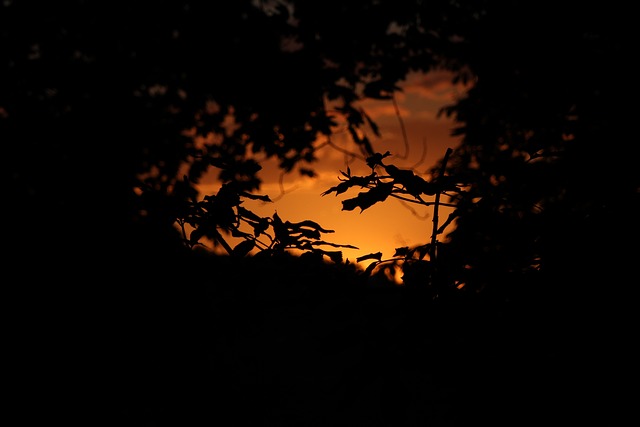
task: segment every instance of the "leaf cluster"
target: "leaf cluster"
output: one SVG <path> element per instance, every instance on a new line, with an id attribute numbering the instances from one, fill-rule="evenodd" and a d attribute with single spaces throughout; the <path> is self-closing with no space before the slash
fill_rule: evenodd
<path id="1" fill-rule="evenodd" d="M 176 220 L 181 228 L 185 244 L 191 248 L 203 245 L 202 238 L 208 238 L 216 246 L 221 245 L 228 255 L 242 257 L 249 255 L 270 256 L 281 255 L 292 251 L 300 255 L 326 257 L 336 263 L 343 263 L 343 251 L 323 249 L 327 247 L 358 249 L 354 246 L 333 243 L 323 240 L 323 234 L 334 233 L 334 230 L 326 229 L 314 221 L 308 220 L 297 222 L 283 221 L 276 212 L 272 217 L 262 217 L 242 206 L 244 199 L 257 200 L 264 202 L 272 202 L 267 195 L 258 195 L 237 189 L 233 183 L 226 183 L 213 195 L 205 195 L 202 200 L 192 200 L 190 204 L 184 206 Z M 239 241 L 232 246 L 228 241 L 229 237 Z M 186 230 L 188 225 L 192 231 Z"/>
<path id="2" fill-rule="evenodd" d="M 438 249 L 443 245 L 437 240 L 458 215 L 458 209 L 453 209 L 442 224 L 438 223 L 438 210 L 440 206 L 457 207 L 454 203 L 440 201 L 440 196 L 447 195 L 451 201 L 458 199 L 464 195 L 464 183 L 441 172 L 433 175 L 432 179 L 428 180 L 409 169 L 403 169 L 391 164 L 385 163 L 384 159 L 392 155 L 389 151 L 382 154 L 377 152 L 365 159 L 372 172 L 365 176 L 352 176 L 350 168 L 345 172 L 341 171 L 342 177 L 339 184 L 323 192 L 323 196 L 333 193 L 337 196 L 354 188 L 364 188 L 357 196 L 342 201 L 342 210 L 351 211 L 359 207 L 361 212 L 379 203 L 384 202 L 389 198 L 396 198 L 405 202 L 412 203 L 432 208 L 434 212 L 434 227 L 430 242 L 410 248 L 406 247 L 397 248 L 393 256 L 383 260 L 381 251 L 357 257 L 356 262 L 373 260 L 364 271 L 371 276 L 376 270 L 387 269 L 390 263 L 393 269 L 397 267 L 403 270 L 403 284 L 411 286 L 415 285 L 435 288 L 444 286 L 445 281 L 456 286 L 460 285 L 451 277 L 446 278 L 440 273 L 436 276 L 435 272 L 442 268 L 436 267 L 445 262 L 437 259 Z M 445 165 L 451 152 L 449 148 L 443 161 Z M 434 291 L 432 298 L 439 297 L 439 292 Z"/>
<path id="3" fill-rule="evenodd" d="M 261 189 L 260 162 L 274 159 L 284 172 L 313 176 L 317 149 L 338 132 L 346 131 L 372 173 L 354 177 L 348 169 L 326 194 L 362 190 L 342 203 L 343 211 L 367 210 L 392 198 L 433 208 L 451 203 L 456 212 L 455 227 L 444 247 L 433 242 L 398 255 L 428 261 L 447 252 L 448 263 L 475 293 L 496 285 L 500 291 L 534 271 L 544 271 L 547 279 L 590 267 L 584 259 L 625 259 L 624 245 L 607 242 L 614 224 L 634 224 L 639 210 L 634 120 L 623 70 L 634 69 L 630 15 L 622 4 L 606 9 L 574 0 L 561 9 L 553 2 L 482 1 L 465 4 L 446 0 L 403 2 L 400 8 L 396 0 L 235 2 L 179 1 L 162 3 L 113 1 L 107 6 L 102 2 L 34 0 L 30 2 L 6 1 L 0 7 L 0 65 L 4 77 L 0 82 L 0 131 L 8 180 L 8 218 L 22 226 L 8 229 L 16 253 L 32 253 L 35 246 L 64 260 L 88 253 L 87 246 L 106 257 L 116 246 L 133 258 L 151 247 L 174 248 L 175 242 L 195 248 L 206 237 L 238 255 L 259 251 L 299 250 L 322 254 L 324 227 L 289 223 L 276 217 L 258 218 L 241 205 Z M 365 129 L 380 137 L 378 124 L 357 105 L 363 99 L 391 100 L 409 73 L 450 70 L 453 82 L 469 82 L 469 89 L 441 112 L 457 123 L 452 133 L 462 141 L 446 163 L 446 173 L 434 173 L 430 179 L 388 163 L 387 153 L 378 153 Z M 219 194 L 196 197 L 198 184 L 213 174 L 223 186 Z M 452 194 L 456 199 L 441 201 L 438 196 Z M 240 239 L 243 246 L 229 244 L 228 239 Z M 442 229 L 438 219 L 432 238 Z M 597 263 L 602 273 L 608 263 Z M 67 250 L 49 251 L 51 245 Z"/>
<path id="4" fill-rule="evenodd" d="M 459 186 L 449 177 L 439 177 L 430 182 L 408 169 L 401 169 L 392 164 L 385 164 L 381 161 L 392 154 L 388 151 L 383 154 L 375 153 L 366 159 L 367 164 L 371 169 L 371 174 L 364 176 L 353 176 L 349 167 L 346 172 L 341 171 L 340 183 L 322 193 L 323 196 L 333 193 L 337 196 L 355 187 L 363 188 L 367 190 L 358 193 L 356 197 L 342 201 L 342 210 L 351 211 L 357 208 L 362 212 L 379 202 L 383 202 L 391 197 L 427 206 L 433 205 L 433 201 L 426 200 L 425 196 L 433 196 L 437 193 L 448 192 L 452 194 L 460 192 Z"/>

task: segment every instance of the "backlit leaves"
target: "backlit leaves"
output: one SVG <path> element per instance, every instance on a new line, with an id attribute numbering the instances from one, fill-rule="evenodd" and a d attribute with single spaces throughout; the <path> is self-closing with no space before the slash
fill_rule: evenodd
<path id="1" fill-rule="evenodd" d="M 322 196 L 335 192 L 336 195 L 341 194 L 345 192 L 350 188 L 355 186 L 363 188 L 367 187 L 371 184 L 377 179 L 375 174 L 373 174 L 363 177 L 349 177 L 349 179 L 343 181 L 339 184 L 322 193 Z"/>
<path id="2" fill-rule="evenodd" d="M 343 207 L 342 210 L 351 211 L 358 207 L 363 211 L 376 203 L 385 201 L 392 192 L 393 190 L 393 183 L 380 183 L 368 191 L 359 193 L 355 198 L 344 200 L 342 203 Z"/>
<path id="3" fill-rule="evenodd" d="M 432 182 L 429 182 L 412 171 L 407 169 L 401 169 L 394 165 L 382 163 L 384 159 L 392 155 L 387 151 L 383 153 L 375 153 L 366 159 L 367 165 L 372 169 L 372 173 L 367 176 L 352 176 L 350 169 L 341 173 L 346 179 L 338 178 L 342 182 L 322 193 L 322 196 L 333 193 L 338 195 L 346 192 L 353 187 L 368 188 L 369 191 L 361 192 L 354 198 L 344 200 L 342 210 L 351 211 L 360 207 L 361 212 L 379 202 L 383 202 L 392 194 L 412 195 L 419 203 L 423 203 L 422 195 L 432 196 L 447 191 L 458 191 L 456 181 L 447 176 L 440 177 Z M 380 176 L 374 170 L 378 166 L 383 167 L 388 176 Z"/>
<path id="4" fill-rule="evenodd" d="M 273 216 L 272 224 L 275 232 L 275 236 L 273 249 L 277 252 L 292 249 L 322 253 L 332 259 L 342 258 L 342 254 L 335 252 L 328 252 L 318 248 L 318 246 L 326 246 L 341 247 L 353 249 L 357 249 L 357 247 L 350 245 L 342 245 L 323 241 L 321 238 L 321 233 L 333 233 L 334 230 L 325 229 L 317 223 L 313 221 L 307 220 L 301 222 L 293 223 L 289 221 L 282 221 L 276 212 Z"/>
<path id="5" fill-rule="evenodd" d="M 377 166 L 384 166 L 381 160 L 391 155 L 392 154 L 388 151 L 387 150 L 384 154 L 376 153 L 370 156 L 366 159 L 366 162 L 369 167 L 373 169 Z"/>
<path id="6" fill-rule="evenodd" d="M 380 261 L 382 256 L 382 253 L 380 252 L 375 252 L 377 253 L 372 253 L 358 257 L 355 261 L 360 262 L 373 259 L 374 260 Z"/>
<path id="7" fill-rule="evenodd" d="M 404 170 L 400 169 L 394 165 L 386 165 L 385 170 L 394 181 L 405 189 L 407 193 L 415 197 L 425 194 L 430 196 L 435 194 L 436 192 L 435 186 L 419 176 L 414 174 L 411 170 Z"/>
<path id="8" fill-rule="evenodd" d="M 233 250 L 233 251 L 232 255 L 237 256 L 244 256 L 248 255 L 251 250 L 255 247 L 255 241 L 253 240 L 245 240 L 236 245 L 236 246 Z"/>
<path id="9" fill-rule="evenodd" d="M 460 193 L 456 179 L 444 174 L 443 168 L 431 183 L 409 169 L 402 169 L 392 164 L 386 164 L 382 161 L 392 154 L 388 151 L 383 154 L 378 152 L 366 158 L 367 165 L 372 169 L 372 174 L 362 177 L 352 176 L 350 169 L 340 174 L 347 179 L 339 178 L 342 182 L 326 191 L 323 195 L 332 193 L 341 194 L 356 186 L 369 189 L 357 194 L 357 196 L 343 201 L 343 210 L 350 211 L 360 207 L 361 212 L 379 202 L 384 202 L 388 197 L 393 196 L 408 202 L 410 195 L 414 202 L 426 206 L 433 206 L 436 213 L 440 203 L 440 196 L 446 192 Z M 442 244 L 434 238 L 448 227 L 457 216 L 455 211 L 450 214 L 445 222 L 439 226 L 435 224 L 431 242 L 423 245 L 397 248 L 392 258 L 383 260 L 380 252 L 365 255 L 357 258 L 357 262 L 373 260 L 365 270 L 366 274 L 373 275 L 374 271 L 383 272 L 390 272 L 397 268 L 407 268 L 405 276 L 409 282 L 416 283 L 421 281 L 428 282 L 435 279 L 430 266 L 436 264 L 436 253 L 435 248 Z M 374 170 L 381 167 L 388 175 L 380 175 Z M 426 196 L 434 196 L 434 200 L 426 200 L 422 198 Z M 433 214 L 436 221 L 439 215 Z M 424 260 L 429 255 L 428 262 Z M 444 162 L 446 166 L 446 155 Z"/>

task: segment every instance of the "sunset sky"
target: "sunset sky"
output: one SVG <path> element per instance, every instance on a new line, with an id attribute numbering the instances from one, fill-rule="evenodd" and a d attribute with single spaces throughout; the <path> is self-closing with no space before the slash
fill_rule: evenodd
<path id="1" fill-rule="evenodd" d="M 294 222 L 308 219 L 318 222 L 322 227 L 336 231 L 322 236 L 324 240 L 334 243 L 355 245 L 359 250 L 343 248 L 344 259 L 354 260 L 360 256 L 380 251 L 385 259 L 392 257 L 397 247 L 424 244 L 430 240 L 432 223 L 432 208 L 413 204 L 408 206 L 397 199 L 390 198 L 365 210 L 342 211 L 342 200 L 356 196 L 359 190 L 353 189 L 337 196 L 333 193 L 322 197 L 323 192 L 339 183 L 340 170 L 345 171 L 349 160 L 345 154 L 326 145 L 317 154 L 319 160 L 314 166 L 318 176 L 314 178 L 301 177 L 296 173 L 286 175 L 281 185 L 278 170 L 274 162 L 263 163 L 263 185 L 259 194 L 267 194 L 275 202 L 269 203 L 248 201 L 243 205 L 261 216 L 272 216 L 276 211 L 283 220 Z M 423 173 L 442 157 L 448 147 L 455 147 L 459 141 L 450 136 L 453 123 L 444 116 L 436 117 L 440 108 L 453 102 L 456 96 L 464 91 L 464 87 L 451 85 L 447 72 L 433 72 L 427 75 L 411 74 L 401 86 L 403 91 L 395 95 L 400 114 L 399 120 L 392 100 L 368 100 L 360 104 L 380 128 L 381 137 L 377 137 L 371 132 L 367 133 L 376 151 L 382 153 L 388 150 L 393 155 L 385 160 L 401 168 L 414 168 L 414 172 Z M 332 143 L 352 152 L 358 151 L 345 132 L 332 136 Z M 348 164 L 353 175 L 365 175 L 370 172 L 365 162 L 359 159 L 352 159 Z M 214 193 L 220 185 L 211 178 L 200 187 L 204 195 Z M 406 132 L 408 146 L 404 144 L 403 127 Z M 316 144 L 321 145 L 327 140 L 320 138 Z M 440 223 L 447 218 L 442 210 Z M 364 268 L 371 261 L 363 261 Z"/>

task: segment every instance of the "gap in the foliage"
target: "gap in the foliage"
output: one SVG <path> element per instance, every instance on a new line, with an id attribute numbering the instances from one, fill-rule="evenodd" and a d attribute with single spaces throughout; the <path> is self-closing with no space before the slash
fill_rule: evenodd
<path id="1" fill-rule="evenodd" d="M 353 175 L 366 175 L 371 171 L 363 160 L 346 153 L 358 153 L 358 149 L 350 138 L 348 132 L 341 132 L 338 127 L 329 144 L 324 135 L 316 141 L 318 161 L 311 165 L 317 175 L 313 179 L 295 172 L 282 176 L 276 161 L 266 160 L 261 163 L 263 184 L 257 193 L 269 196 L 273 202 L 247 201 L 242 205 L 259 215 L 271 217 L 275 212 L 285 221 L 297 222 L 310 219 L 335 232 L 325 237 L 333 243 L 355 245 L 358 249 L 342 249 L 345 261 L 356 262 L 356 258 L 371 253 L 382 252 L 383 259 L 393 257 L 396 248 L 424 244 L 430 240 L 432 227 L 432 208 L 389 199 L 366 210 L 343 211 L 341 201 L 357 195 L 357 190 L 348 194 L 320 196 L 323 192 L 339 183 L 340 171 L 346 171 L 348 167 Z M 405 169 L 411 169 L 428 180 L 430 176 L 428 172 L 444 154 L 447 148 L 457 146 L 459 139 L 450 135 L 455 123 L 450 118 L 438 114 L 441 108 L 454 102 L 465 90 L 464 85 L 451 83 L 451 75 L 445 71 L 434 71 L 428 74 L 412 73 L 400 86 L 403 90 L 395 95 L 395 100 L 363 100 L 360 105 L 379 127 L 380 135 L 367 134 L 375 151 L 382 153 L 389 151 L 388 162 Z M 199 186 L 201 196 L 216 193 L 220 187 L 217 177 L 217 170 L 212 170 Z M 451 209 L 440 207 L 440 223 L 445 220 Z M 215 252 L 224 253 L 224 248 L 210 246 Z M 399 271 L 394 280 L 401 282 Z M 361 261 L 364 269 L 370 261 Z M 439 240 L 447 238 L 445 233 Z M 229 236 L 230 242 L 236 241 Z"/>

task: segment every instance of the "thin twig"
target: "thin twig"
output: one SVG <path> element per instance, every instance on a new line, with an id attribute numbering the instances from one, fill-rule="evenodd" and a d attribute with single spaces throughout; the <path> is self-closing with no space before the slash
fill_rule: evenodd
<path id="1" fill-rule="evenodd" d="M 230 256 L 233 252 L 233 250 L 231 247 L 222 236 L 215 227 L 213 230 L 214 238 L 215 236 L 215 241 L 219 242 L 224 248 Z"/>
<path id="2" fill-rule="evenodd" d="M 422 142 L 422 153 L 420 158 L 415 164 L 408 168 L 411 170 L 415 172 L 416 171 L 418 166 L 419 166 L 423 163 L 426 158 L 427 152 L 428 152 L 428 148 L 426 140 L 426 136 Z"/>
<path id="3" fill-rule="evenodd" d="M 281 199 L 286 194 L 295 191 L 295 190 L 300 187 L 298 185 L 294 185 L 294 186 L 287 190 L 284 187 L 284 176 L 288 173 L 284 172 L 281 172 L 279 176 L 279 185 L 280 193 L 275 197 L 271 199 L 271 202 L 275 202 Z"/>
<path id="4" fill-rule="evenodd" d="M 404 155 L 398 156 L 397 157 L 404 160 L 408 159 L 410 147 L 408 140 L 406 129 L 400 113 L 399 107 L 395 98 L 395 94 L 392 94 L 391 98 L 398 121 L 401 129 L 405 151 Z"/>
<path id="5" fill-rule="evenodd" d="M 433 227 L 431 239 L 430 255 L 430 259 L 432 267 L 432 276 L 431 280 L 433 284 L 433 279 L 435 275 L 435 264 L 437 253 L 436 249 L 437 241 L 438 228 L 440 198 L 441 192 L 437 190 L 435 197 L 434 207 L 433 212 Z M 446 165 L 450 156 L 452 152 L 452 148 L 447 148 L 447 150 L 442 161 L 441 168 L 438 175 L 435 179 L 439 179 L 444 176 L 446 169 Z"/>

